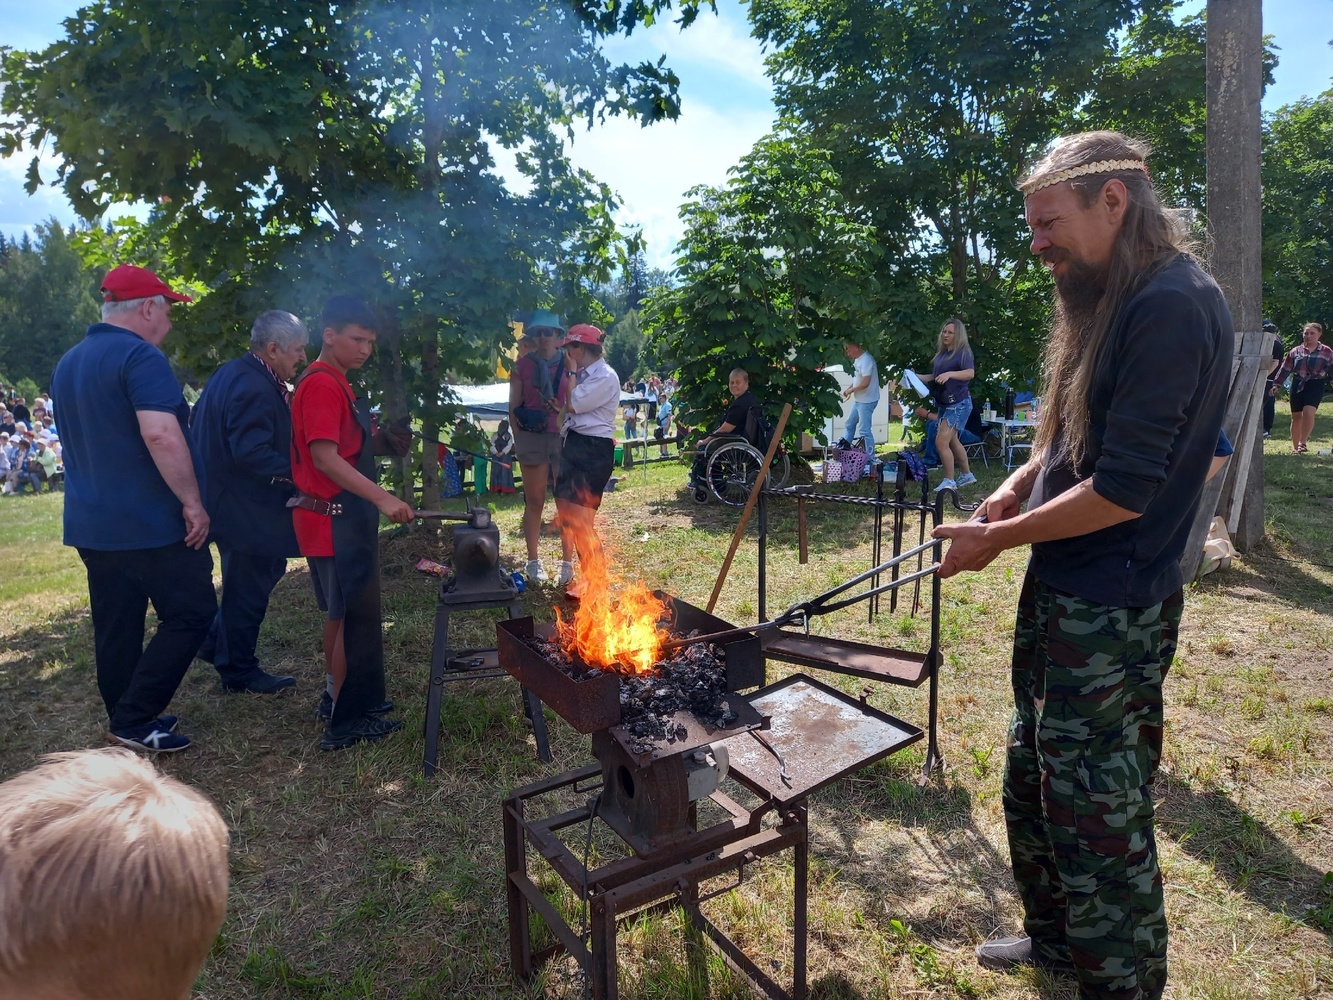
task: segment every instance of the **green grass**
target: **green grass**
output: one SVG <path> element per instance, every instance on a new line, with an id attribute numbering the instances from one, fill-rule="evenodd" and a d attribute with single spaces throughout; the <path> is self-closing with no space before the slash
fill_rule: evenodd
<path id="1" fill-rule="evenodd" d="M 588 741 L 551 717 L 554 763 L 539 764 L 511 681 L 452 682 L 445 689 L 440 774 L 421 777 L 422 729 L 435 600 L 434 583 L 411 568 L 420 557 L 449 562 L 448 529 L 385 532 L 382 543 L 389 687 L 408 728 L 382 745 L 321 755 L 312 710 L 320 679 L 319 618 L 302 563 L 278 586 L 261 639 L 262 662 L 301 681 L 295 695 L 270 699 L 220 694 L 211 667 L 196 663 L 172 704 L 197 746 L 161 765 L 217 801 L 232 834 L 230 912 L 195 992 L 207 1000 L 302 998 L 580 997 L 583 985 L 567 960 L 549 965 L 529 988 L 515 986 L 509 971 L 499 802 L 509 788 L 590 762 Z M 1178 662 L 1167 684 L 1168 724 L 1157 827 L 1172 935 L 1172 988 L 1176 997 L 1327 997 L 1333 972 L 1333 758 L 1329 680 L 1333 659 L 1333 460 L 1291 455 L 1282 414 L 1267 453 L 1267 539 L 1233 565 L 1190 589 Z M 982 972 L 970 957 L 976 941 L 1019 929 L 999 798 L 1008 711 L 1009 636 L 1024 556 L 1009 552 L 984 572 L 944 583 L 940 728 L 948 770 L 941 780 L 919 788 L 920 746 L 850 776 L 812 799 L 810 978 L 814 997 L 1068 997 L 1070 981 Z M 0 776 L 13 775 L 49 751 L 101 745 L 104 719 L 95 684 L 84 582 L 76 554 L 59 544 L 61 496 L 0 499 Z M 632 469 L 607 498 L 599 521 L 623 571 L 701 605 L 706 603 L 735 524 L 737 511 L 694 504 L 683 489 L 684 467 L 656 463 Z M 769 613 L 827 589 L 870 566 L 871 522 L 865 508 L 811 505 L 809 565 L 797 564 L 795 510 L 778 506 L 770 522 Z M 634 919 L 621 932 L 622 997 L 748 997 L 749 987 L 712 956 L 688 962 L 678 914 Z M 705 910 L 782 981 L 790 974 L 790 864 L 779 857 L 760 864 L 741 888 L 710 901 Z M 828 633 L 919 650 L 930 640 L 926 623 L 886 604 L 873 625 L 859 606 L 817 622 Z M 754 525 L 721 592 L 718 614 L 733 621 L 757 620 Z M 522 566 L 519 499 L 494 499 L 506 564 Z M 925 690 L 874 689 L 872 705 L 924 725 Z M 457 644 L 490 644 L 497 612 L 454 616 Z M 552 617 L 553 588 L 526 596 L 535 616 Z M 979 497 L 1003 475 L 981 467 Z M 559 542 L 547 537 L 541 555 L 553 567 Z M 569 917 L 579 909 L 567 892 L 557 903 Z M 1331 442 L 1326 419 L 1311 451 Z M 824 676 L 852 692 L 865 682 Z"/>

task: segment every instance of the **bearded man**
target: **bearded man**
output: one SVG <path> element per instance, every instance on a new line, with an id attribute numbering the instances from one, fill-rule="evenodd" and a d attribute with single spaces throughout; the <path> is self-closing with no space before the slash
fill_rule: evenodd
<path id="1" fill-rule="evenodd" d="M 1174 216 L 1164 209 L 1148 176 L 1146 147 L 1115 132 L 1092 132 L 1060 138 L 1020 182 L 1034 252 L 1052 272 L 1056 287 L 1054 318 L 1043 373 L 1046 403 L 1029 461 L 980 504 L 976 521 L 937 528 L 934 536 L 952 539 L 940 576 L 981 569 L 1005 549 L 1031 544 L 1031 557 L 1019 600 L 1011 668 L 1015 702 L 1003 790 L 1012 866 L 1025 910 L 1024 937 L 985 942 L 976 950 L 980 964 L 996 970 L 1035 964 L 1075 972 L 1083 998 L 1157 998 L 1166 982 L 1167 926 L 1154 837 L 1151 786 L 1160 759 L 1163 721 L 1162 682 L 1173 653 L 1183 582 L 1178 565 L 1219 439 L 1235 331 L 1222 293 L 1191 255 Z"/>

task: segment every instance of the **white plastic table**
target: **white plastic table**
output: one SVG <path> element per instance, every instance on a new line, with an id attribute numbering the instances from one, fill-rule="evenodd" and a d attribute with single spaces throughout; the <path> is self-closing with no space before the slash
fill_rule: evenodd
<path id="1" fill-rule="evenodd" d="M 1015 442 L 1013 433 L 1014 429 L 1029 429 L 1037 426 L 1038 421 L 1030 419 L 1015 419 L 994 418 L 982 421 L 991 426 L 999 427 L 1001 431 L 1001 453 L 1004 457 L 1006 470 L 1014 468 L 1013 454 L 1016 449 L 1031 449 L 1031 442 Z"/>

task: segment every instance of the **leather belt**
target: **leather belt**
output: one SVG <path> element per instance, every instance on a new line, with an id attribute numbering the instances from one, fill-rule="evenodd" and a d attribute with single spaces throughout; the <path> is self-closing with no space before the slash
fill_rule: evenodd
<path id="1" fill-rule="evenodd" d="M 304 494 L 299 494 L 288 499 L 285 505 L 289 508 L 299 508 L 309 510 L 319 515 L 328 516 L 340 515 L 343 511 L 343 505 Z"/>

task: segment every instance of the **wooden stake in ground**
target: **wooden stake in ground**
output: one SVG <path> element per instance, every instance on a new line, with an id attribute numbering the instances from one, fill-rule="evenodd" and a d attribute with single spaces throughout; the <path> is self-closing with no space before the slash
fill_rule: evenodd
<path id="1" fill-rule="evenodd" d="M 742 513 L 706 608 L 709 613 L 713 611 L 759 494 L 762 488 L 772 461 L 780 444 L 786 423 L 792 410 L 792 403 L 785 403 L 768 449 Z"/>

